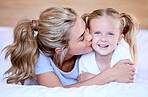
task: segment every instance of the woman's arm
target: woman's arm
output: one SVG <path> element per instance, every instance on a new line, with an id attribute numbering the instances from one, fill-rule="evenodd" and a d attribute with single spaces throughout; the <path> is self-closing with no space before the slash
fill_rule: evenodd
<path id="1" fill-rule="evenodd" d="M 116 64 L 115 65 L 115 66 L 106 70 L 101 73 L 100 73 L 97 75 L 85 81 L 75 84 L 69 85 L 70 86 L 65 86 L 66 88 L 75 87 L 85 86 L 94 85 L 103 85 L 110 82 L 115 81 L 115 82 L 128 83 L 132 83 L 134 78 L 133 75 L 134 77 L 135 68 L 131 66 L 127 65 L 128 64 L 133 65 L 133 63 L 128 59 L 123 59 L 125 60 L 121 60 Z"/>
<path id="2" fill-rule="evenodd" d="M 126 59 L 127 60 L 122 60 L 118 62 L 115 66 L 102 72 L 95 76 L 85 81 L 78 83 L 66 86 L 63 86 L 61 83 L 59 79 L 55 73 L 54 72 L 50 72 L 42 74 L 37 75 L 37 79 L 40 85 L 43 85 L 49 87 L 58 87 L 62 86 L 65 88 L 76 87 L 84 86 L 95 85 L 102 85 L 108 83 L 112 81 L 127 83 L 129 83 L 133 82 L 134 77 L 133 79 L 135 69 L 132 66 L 126 65 L 129 64 L 133 65 L 130 60 Z"/>
<path id="3" fill-rule="evenodd" d="M 38 83 L 41 85 L 48 87 L 62 87 L 63 86 L 60 80 L 57 75 L 53 72 L 48 72 L 46 73 L 41 74 L 37 75 L 36 75 Z"/>

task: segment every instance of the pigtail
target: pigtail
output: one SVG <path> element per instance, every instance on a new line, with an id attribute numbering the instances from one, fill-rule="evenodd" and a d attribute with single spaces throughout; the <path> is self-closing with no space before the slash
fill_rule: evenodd
<path id="1" fill-rule="evenodd" d="M 136 39 L 135 35 L 136 37 L 136 30 L 138 29 L 138 25 L 136 19 L 132 16 L 128 14 L 124 13 L 121 13 L 120 15 L 122 19 L 123 23 L 122 22 L 123 26 L 122 34 L 124 34 L 124 38 L 130 46 L 131 55 L 134 62 L 136 64 L 138 59 L 137 56 L 136 40 Z"/>
<path id="2" fill-rule="evenodd" d="M 90 14 L 88 13 L 86 13 L 81 16 L 81 17 L 84 21 L 86 23 L 86 27 L 89 27 L 89 23 L 87 23 L 87 18 L 88 18 Z"/>
<path id="3" fill-rule="evenodd" d="M 36 29 L 36 27 L 34 27 L 34 21 L 32 22 L 28 20 L 23 20 L 25 21 L 22 21 L 15 27 L 14 32 L 14 40 L 13 44 L 9 45 L 8 46 L 4 48 L 7 51 L 5 57 L 6 59 L 10 54 L 10 59 L 12 64 L 11 68 L 4 73 L 7 74 L 11 74 L 7 77 L 7 82 L 8 84 L 12 83 L 16 83 L 21 82 L 21 84 L 24 84 L 24 81 L 29 78 L 33 78 L 35 76 L 34 71 L 34 67 L 35 63 L 39 56 L 39 51 L 38 47 L 37 42 L 34 36 L 34 29 Z"/>

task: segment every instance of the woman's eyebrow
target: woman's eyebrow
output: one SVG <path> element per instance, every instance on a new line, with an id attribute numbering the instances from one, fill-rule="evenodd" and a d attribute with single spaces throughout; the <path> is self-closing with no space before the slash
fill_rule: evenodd
<path id="1" fill-rule="evenodd" d="M 78 38 L 77 40 L 85 34 L 85 30 Z"/>

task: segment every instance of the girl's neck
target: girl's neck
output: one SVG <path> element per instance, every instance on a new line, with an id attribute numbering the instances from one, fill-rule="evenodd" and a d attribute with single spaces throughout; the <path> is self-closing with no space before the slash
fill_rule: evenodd
<path id="1" fill-rule="evenodd" d="M 96 52 L 95 53 L 95 60 L 98 67 L 101 72 L 109 68 L 110 68 L 112 55 L 114 53 L 111 53 L 107 55 L 101 55 Z"/>

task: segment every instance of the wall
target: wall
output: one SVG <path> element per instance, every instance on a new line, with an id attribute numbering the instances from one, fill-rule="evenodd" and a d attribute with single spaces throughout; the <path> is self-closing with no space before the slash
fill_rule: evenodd
<path id="1" fill-rule="evenodd" d="M 114 8 L 120 12 L 123 12 L 130 13 L 136 16 L 136 17 L 140 23 L 141 28 L 148 29 L 148 0 L 0 0 L 0 26 L 15 26 L 16 22 L 20 20 L 25 18 L 34 19 L 38 18 L 39 14 L 45 9 L 49 7 L 58 6 L 71 7 L 77 10 L 77 11 L 80 15 L 86 12 L 91 12 L 96 9 L 101 8 L 113 7 Z"/>

